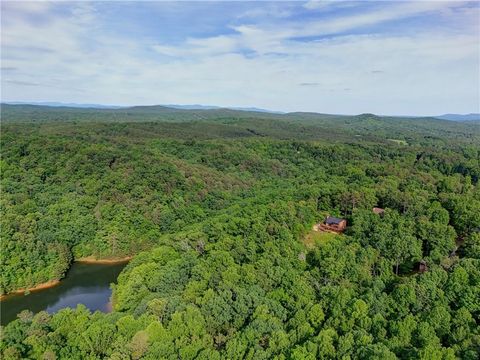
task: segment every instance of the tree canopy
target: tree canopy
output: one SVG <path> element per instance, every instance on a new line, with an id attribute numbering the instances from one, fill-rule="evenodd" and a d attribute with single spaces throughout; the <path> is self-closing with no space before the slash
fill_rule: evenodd
<path id="1" fill-rule="evenodd" d="M 0 289 L 4 293 L 63 277 L 74 260 L 88 256 L 107 258 L 135 255 L 113 286 L 113 311 L 109 313 L 91 312 L 83 306 L 63 309 L 54 314 L 21 312 L 16 320 L 2 328 L 0 349 L 3 359 L 459 359 L 477 359 L 480 351 L 480 145 L 464 140 L 479 135 L 467 132 L 464 139 L 454 140 L 442 124 L 411 137 L 407 145 L 389 141 L 403 131 L 397 125 L 383 128 L 384 133 L 375 133 L 377 119 L 359 117 L 354 125 L 369 137 L 311 137 L 308 127 L 327 123 L 299 116 L 299 122 L 275 119 L 220 118 L 178 122 L 155 121 L 128 123 L 54 120 L 38 123 L 11 121 L 2 126 L 1 199 L 2 252 Z M 314 225 L 328 214 L 346 218 L 349 226 L 344 234 L 318 238 L 312 245 L 304 241 Z M 428 272 L 416 271 L 420 260 L 428 264 Z M 383 216 L 372 212 L 374 205 L 385 209 Z"/>

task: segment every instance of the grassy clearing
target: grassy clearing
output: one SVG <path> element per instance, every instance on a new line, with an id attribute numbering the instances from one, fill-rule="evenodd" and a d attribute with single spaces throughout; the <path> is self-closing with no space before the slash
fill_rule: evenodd
<path id="1" fill-rule="evenodd" d="M 337 234 L 328 232 L 321 232 L 313 230 L 312 230 L 304 237 L 303 241 L 304 245 L 308 248 L 313 248 L 317 245 L 326 243 L 338 236 L 342 236 Z"/>
<path id="2" fill-rule="evenodd" d="M 401 145 L 408 145 L 408 144 L 405 140 L 395 139 L 387 139 L 387 140 L 395 143 Z"/>

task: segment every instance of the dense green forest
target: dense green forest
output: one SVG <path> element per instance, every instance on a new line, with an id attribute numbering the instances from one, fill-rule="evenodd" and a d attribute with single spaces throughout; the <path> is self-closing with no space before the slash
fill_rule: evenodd
<path id="1" fill-rule="evenodd" d="M 480 347 L 480 125 L 431 119 L 384 118 L 373 115 L 341 116 L 299 113 L 282 115 L 223 110 L 175 110 L 158 107 L 106 110 L 2 106 L 1 213 L 2 251 L 0 292 L 4 293 L 63 277 L 73 260 L 88 256 L 107 258 L 135 255 L 113 287 L 113 313 L 90 313 L 83 305 L 53 314 L 24 312 L 2 330 L 0 350 L 4 359 L 378 359 L 478 359 Z M 345 234 L 304 241 L 314 225 L 328 214 L 346 218 L 349 225 Z M 426 272 L 415 271 L 421 259 L 429 266 Z M 383 217 L 371 212 L 375 205 L 386 209 Z"/>

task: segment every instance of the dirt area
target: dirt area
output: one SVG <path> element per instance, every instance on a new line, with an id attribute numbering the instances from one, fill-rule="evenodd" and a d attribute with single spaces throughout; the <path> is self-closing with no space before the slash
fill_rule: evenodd
<path id="1" fill-rule="evenodd" d="M 47 282 L 39 284 L 29 288 L 23 288 L 15 290 L 7 294 L 0 295 L 0 300 L 4 299 L 10 295 L 15 294 L 21 294 L 26 292 L 27 291 L 35 291 L 49 288 L 58 285 L 60 282 L 60 280 L 52 280 Z"/>
<path id="2" fill-rule="evenodd" d="M 75 260 L 75 262 L 86 263 L 106 264 L 110 264 L 121 263 L 130 261 L 133 257 L 134 256 L 129 256 L 121 258 L 117 258 L 97 259 L 92 256 L 88 256 L 90 257 L 86 257 L 80 258 Z"/>

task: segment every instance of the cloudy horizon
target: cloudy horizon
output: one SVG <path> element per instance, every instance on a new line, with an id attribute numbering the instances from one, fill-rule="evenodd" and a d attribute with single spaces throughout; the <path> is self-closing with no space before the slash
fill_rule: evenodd
<path id="1" fill-rule="evenodd" d="M 370 113 L 389 115 L 425 115 L 480 112 L 480 6 L 478 2 L 450 1 L 343 2 L 338 1 L 282 2 L 174 2 L 122 1 L 86 2 L 2 1 L 1 72 L 2 101 L 86 103 L 124 105 L 175 104 L 199 104 L 229 107 L 254 107 L 280 111 L 308 111 L 349 114 Z"/>

